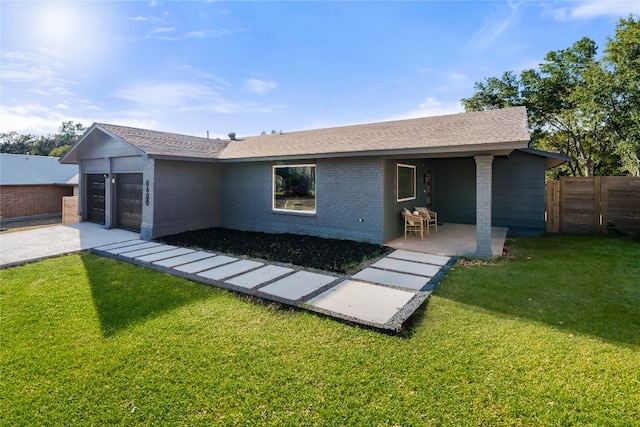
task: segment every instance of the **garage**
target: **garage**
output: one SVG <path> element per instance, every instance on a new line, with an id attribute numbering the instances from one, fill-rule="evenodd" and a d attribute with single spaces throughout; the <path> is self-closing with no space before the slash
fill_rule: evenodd
<path id="1" fill-rule="evenodd" d="M 86 192 L 86 196 L 87 209 L 86 220 L 92 222 L 93 222 L 105 225 L 105 179 L 103 174 L 86 174 L 86 183 L 87 187 Z"/>
<path id="2" fill-rule="evenodd" d="M 122 173 L 116 175 L 116 227 L 136 232 L 140 232 L 142 220 L 143 175 L 140 173 Z"/>

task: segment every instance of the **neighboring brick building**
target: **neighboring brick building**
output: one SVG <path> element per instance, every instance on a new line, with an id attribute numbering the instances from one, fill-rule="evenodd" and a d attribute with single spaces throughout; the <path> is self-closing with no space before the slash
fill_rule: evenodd
<path id="1" fill-rule="evenodd" d="M 73 196 L 77 192 L 78 180 L 78 166 L 60 164 L 57 157 L 52 157 L 9 154 L 0 154 L 0 217 L 2 221 L 32 217 L 40 217 L 62 215 L 62 197 L 67 196 Z"/>

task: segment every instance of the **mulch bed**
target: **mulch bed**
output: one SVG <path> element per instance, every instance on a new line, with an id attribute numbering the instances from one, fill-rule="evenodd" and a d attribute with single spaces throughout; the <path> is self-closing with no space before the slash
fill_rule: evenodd
<path id="1" fill-rule="evenodd" d="M 168 244 L 199 249 L 209 251 L 226 253 L 262 259 L 273 262 L 289 263 L 303 267 L 346 274 L 352 273 L 358 270 L 360 265 L 368 260 L 378 258 L 391 252 L 390 248 L 380 245 L 337 239 L 327 239 L 318 237 L 292 234 L 274 234 L 259 232 L 248 232 L 219 228 L 210 228 L 202 230 L 192 231 L 164 237 L 157 240 Z"/>

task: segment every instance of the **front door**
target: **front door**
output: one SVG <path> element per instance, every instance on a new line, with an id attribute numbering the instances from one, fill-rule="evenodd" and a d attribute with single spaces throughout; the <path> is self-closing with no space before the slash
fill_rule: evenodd
<path id="1" fill-rule="evenodd" d="M 143 178 L 143 175 L 139 173 L 128 173 L 126 174 L 117 174 L 116 179 L 116 227 L 124 229 L 139 232 L 141 227 L 142 219 Z"/>

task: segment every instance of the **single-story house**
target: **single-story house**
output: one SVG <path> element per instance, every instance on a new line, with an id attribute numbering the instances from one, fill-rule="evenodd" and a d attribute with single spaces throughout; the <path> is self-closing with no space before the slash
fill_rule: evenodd
<path id="1" fill-rule="evenodd" d="M 78 190 L 78 166 L 71 164 L 61 164 L 58 157 L 53 157 L 0 153 L 0 216 L 3 221 L 61 215 L 63 196 L 73 196 Z"/>
<path id="2" fill-rule="evenodd" d="M 60 161 L 66 164 L 80 164 L 80 214 L 83 220 L 101 223 L 107 228 L 115 227 L 139 231 L 144 240 L 181 232 L 217 226 L 234 229 L 279 233 L 286 232 L 377 243 L 387 242 L 403 234 L 402 209 L 425 206 L 437 211 L 441 222 L 477 224 L 478 236 L 477 256 L 490 256 L 491 225 L 545 230 L 545 169 L 563 163 L 560 157 L 528 148 L 529 134 L 525 107 L 258 136 L 230 140 L 212 139 L 99 123 L 93 124 Z"/>

